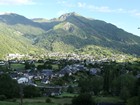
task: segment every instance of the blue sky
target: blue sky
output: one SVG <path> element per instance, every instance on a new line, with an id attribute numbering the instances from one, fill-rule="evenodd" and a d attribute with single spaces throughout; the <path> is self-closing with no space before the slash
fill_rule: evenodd
<path id="1" fill-rule="evenodd" d="M 90 18 L 92 18 L 107 21 L 105 22 L 111 23 L 122 29 L 126 30 L 126 31 L 140 36 L 140 30 L 136 29 L 139 27 L 140 27 L 140 0 L 0 0 L 0 14 L 2 14 L 6 12 L 10 12 L 19 14 L 24 16 L 28 18 L 45 18 L 49 19 L 57 17 L 59 17 L 61 14 L 71 12 L 75 12 L 83 16 Z"/>

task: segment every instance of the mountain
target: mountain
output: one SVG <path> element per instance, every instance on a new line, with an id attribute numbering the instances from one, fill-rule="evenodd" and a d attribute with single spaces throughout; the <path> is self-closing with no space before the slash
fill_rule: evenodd
<path id="1" fill-rule="evenodd" d="M 60 16 L 60 17 L 49 20 L 41 18 L 29 19 L 23 16 L 13 13 L 6 14 L 0 15 L 0 47 L 1 45 L 0 50 L 1 52 L 0 57 L 4 55 L 4 54 L 13 53 L 33 53 L 40 52 L 47 50 L 47 51 L 60 52 L 74 52 L 78 50 L 78 52 L 82 50 L 88 53 L 86 49 L 89 49 L 98 50 L 97 52 L 95 51 L 91 53 L 95 54 L 94 52 L 98 53 L 104 51 L 104 53 L 108 52 L 114 54 L 111 49 L 113 49 L 115 53 L 116 52 L 121 52 L 129 54 L 134 54 L 140 56 L 140 37 L 136 36 L 121 29 L 112 24 L 99 20 L 86 18 L 74 12 L 70 13 L 67 13 Z M 91 48 L 87 47 L 91 45 Z M 97 49 L 94 48 L 99 48 Z"/>
<path id="2" fill-rule="evenodd" d="M 7 54 L 12 53 L 22 53 L 20 54 L 34 53 L 41 50 L 36 46 L 35 46 L 32 44 L 35 37 L 36 36 L 45 32 L 43 29 L 39 28 L 39 25 L 37 28 L 37 24 L 31 21 L 31 20 L 24 17 L 16 14 L 11 13 L 9 14 L 0 15 L 0 47 L 1 45 L 0 49 L 1 53 L 0 54 L 0 58 L 1 58 Z"/>
<path id="3" fill-rule="evenodd" d="M 94 19 L 89 19 L 79 15 L 75 13 L 68 13 L 63 15 L 58 18 L 57 18 L 52 22 L 58 22 L 58 24 L 54 25 L 49 31 L 39 38 L 36 44 L 46 46 L 44 47 L 48 48 L 50 47 L 53 51 L 57 51 L 55 47 L 57 42 L 57 46 L 59 45 L 63 48 L 62 46 L 66 46 L 66 45 L 70 47 L 71 50 L 71 48 L 78 49 L 84 47 L 88 45 L 96 45 L 104 47 L 110 48 L 123 52 L 127 53 L 132 54 L 140 55 L 139 50 L 140 52 L 140 37 L 136 36 L 121 29 L 112 24 L 102 21 Z"/>

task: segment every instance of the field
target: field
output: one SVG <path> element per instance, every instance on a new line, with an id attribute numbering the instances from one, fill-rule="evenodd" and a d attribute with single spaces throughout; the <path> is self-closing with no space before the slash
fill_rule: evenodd
<path id="1" fill-rule="evenodd" d="M 19 70 L 17 71 L 21 71 L 25 69 L 25 65 L 23 64 L 11 64 L 11 68 L 14 69 Z"/>
<path id="2" fill-rule="evenodd" d="M 64 94 L 57 97 L 49 97 L 49 98 L 51 101 L 52 102 L 48 103 L 45 102 L 48 97 L 44 97 L 32 98 L 29 99 L 25 98 L 23 100 L 23 105 L 47 105 L 45 104 L 50 105 L 58 105 L 71 104 L 72 97 L 73 97 L 77 94 L 72 94 L 64 93 Z M 17 99 L 16 102 L 11 102 L 11 100 L 7 100 L 10 102 L 0 101 L 0 105 L 20 105 L 20 99 Z"/>
<path id="3" fill-rule="evenodd" d="M 46 99 L 49 97 L 42 97 L 34 98 L 26 99 L 28 98 L 23 99 L 23 105 L 60 105 L 71 104 L 71 101 L 73 97 L 77 95 L 78 94 L 73 94 L 63 93 L 65 94 L 55 97 L 50 97 L 48 98 L 52 101 L 50 103 L 46 103 Z M 113 104 L 118 103 L 124 102 L 118 97 L 99 97 L 93 96 L 93 98 L 97 104 L 98 102 L 103 103 L 101 102 L 109 103 L 115 103 Z M 18 99 L 17 98 L 16 102 L 10 102 L 0 101 L 0 105 L 20 105 L 20 100 Z"/>
<path id="4" fill-rule="evenodd" d="M 28 99 L 24 99 L 23 101 L 23 105 L 47 105 L 45 104 L 50 105 L 63 105 L 67 103 L 68 104 L 72 103 L 71 102 L 71 99 L 73 98 L 50 98 L 52 102 L 48 103 L 47 103 L 44 101 L 48 98 L 44 97 L 42 98 L 38 98 Z M 20 100 L 18 98 L 16 102 L 10 102 L 0 101 L 0 105 L 19 105 L 20 104 Z"/>

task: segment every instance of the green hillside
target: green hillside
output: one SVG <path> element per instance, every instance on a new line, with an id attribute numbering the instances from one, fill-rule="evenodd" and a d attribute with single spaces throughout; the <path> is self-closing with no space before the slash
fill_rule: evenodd
<path id="1" fill-rule="evenodd" d="M 0 46 L 1 46 L 0 49 L 1 53 L 0 54 L 0 58 L 1 58 L 7 54 L 12 53 L 18 53 L 22 54 L 33 53 L 37 51 L 39 51 L 38 47 L 32 45 L 32 44 L 31 40 L 28 39 L 23 36 L 23 35 L 24 34 L 19 31 L 17 31 L 12 28 L 4 23 L 0 23 Z"/>
<path id="2" fill-rule="evenodd" d="M 76 48 L 80 48 L 85 46 L 88 45 L 98 45 L 104 47 L 112 48 L 120 51 L 123 52 L 131 54 L 135 54 L 140 55 L 140 37 L 136 36 L 121 29 L 120 29 L 113 25 L 109 23 L 103 22 L 105 21 L 87 19 L 87 18 L 80 16 L 74 13 L 65 14 L 58 18 L 59 22 L 60 21 L 62 22 L 58 24 L 53 27 L 50 31 L 46 33 L 46 38 L 48 41 L 48 36 L 51 36 L 51 39 L 58 40 L 68 45 L 70 45 Z M 39 43 L 42 43 L 42 40 L 40 40 Z M 54 36 L 56 36 L 55 39 L 54 38 Z"/>
<path id="3" fill-rule="evenodd" d="M 8 14 L 0 15 L 0 44 L 0 48 L 1 54 L 0 52 L 0 57 L 4 56 L 9 53 L 24 53 L 22 54 L 30 53 L 34 53 L 38 52 L 40 53 L 44 52 L 44 50 L 55 52 L 75 52 L 80 51 L 83 53 L 90 53 L 101 56 L 105 55 L 107 56 L 111 56 L 116 53 L 120 54 L 120 52 L 122 52 L 128 54 L 134 54 L 140 56 L 140 37 L 136 36 L 121 29 L 109 23 L 102 21 L 94 19 L 89 19 L 79 15 L 75 13 L 68 13 L 63 15 L 58 18 L 56 18 L 49 20 L 44 19 L 40 18 L 32 20 L 20 15 L 11 13 L 12 14 Z M 87 50 L 87 45 L 93 47 L 88 49 L 92 49 L 92 51 Z M 103 54 L 99 53 L 103 51 Z M 98 50 L 95 48 L 99 48 Z"/>
<path id="4" fill-rule="evenodd" d="M 84 47 L 88 45 L 97 45 L 99 46 L 111 48 L 116 50 L 130 54 L 133 54 L 140 55 L 139 50 L 140 52 L 140 37 L 136 36 L 121 29 L 120 29 L 113 25 L 109 23 L 107 23 L 103 21 L 91 19 L 88 19 L 82 16 L 78 15 L 74 13 L 69 13 L 61 16 L 57 19 L 54 21 L 58 21 L 60 22 L 56 25 L 45 34 L 38 40 L 37 44 L 45 46 L 46 48 L 50 47 L 54 47 L 49 45 L 53 45 L 53 42 L 58 42 L 63 43 L 67 45 L 69 45 L 77 49 L 80 48 Z M 50 39 L 54 41 L 49 41 Z M 43 41 L 42 39 L 43 37 Z"/>

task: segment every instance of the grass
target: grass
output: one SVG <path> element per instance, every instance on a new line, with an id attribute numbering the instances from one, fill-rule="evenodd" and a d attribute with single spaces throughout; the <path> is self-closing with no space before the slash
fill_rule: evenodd
<path id="1" fill-rule="evenodd" d="M 48 97 L 40 97 L 36 98 L 32 98 L 28 99 L 28 98 L 23 99 L 23 103 L 25 103 L 22 105 L 46 105 L 46 102 L 45 101 Z M 62 97 L 49 97 L 51 100 L 51 103 L 47 103 L 47 105 L 55 105 L 62 104 L 60 105 L 66 104 L 64 103 L 70 104 L 72 99 L 71 97 L 66 98 Z M 21 101 L 18 99 L 17 102 L 18 103 Z M 5 105 L 7 105 L 6 103 Z M 1 105 L 1 104 L 0 103 L 0 105 Z M 12 105 L 12 104 L 11 103 L 11 105 Z"/>
<path id="2" fill-rule="evenodd" d="M 118 97 L 92 97 L 94 98 L 96 103 L 100 102 L 101 104 L 102 102 L 109 103 L 115 103 L 124 102 Z"/>
<path id="3" fill-rule="evenodd" d="M 73 97 L 78 94 L 73 94 L 65 93 L 57 97 L 49 97 L 51 99 L 51 103 L 46 103 L 45 101 L 48 97 L 43 97 L 33 98 L 27 99 L 29 98 L 24 98 L 23 101 L 23 105 L 58 105 L 71 104 L 72 97 Z M 118 97 L 99 97 L 93 96 L 93 99 L 95 99 L 95 102 L 98 103 L 98 102 L 101 103 L 103 102 L 108 103 L 118 103 L 123 101 Z M 20 101 L 18 98 L 16 102 L 10 102 L 0 101 L 0 105 L 19 105 Z"/>
<path id="4" fill-rule="evenodd" d="M 67 103 L 68 104 L 72 103 L 71 102 L 71 99 L 73 98 L 62 98 L 56 97 L 52 98 L 54 97 L 50 98 L 51 99 L 51 103 L 47 103 L 44 101 L 48 98 L 46 97 L 38 97 L 40 98 L 36 98 L 26 99 L 28 98 L 24 99 L 23 100 L 23 105 L 63 105 Z M 0 101 L 0 105 L 20 105 L 20 101 L 18 98 L 16 102 L 10 102 Z"/>
<path id="5" fill-rule="evenodd" d="M 57 96 L 63 98 L 69 98 L 67 97 L 72 98 L 74 98 L 72 97 L 79 95 L 77 94 L 65 93 L 61 94 L 63 95 Z"/>
<path id="6" fill-rule="evenodd" d="M 11 64 L 11 68 L 18 70 L 24 70 L 25 68 L 24 69 L 25 65 L 23 64 Z"/>
<path id="7" fill-rule="evenodd" d="M 19 105 L 19 103 L 17 102 L 10 102 L 0 101 L 0 105 Z"/>
<path id="8" fill-rule="evenodd" d="M 36 68 L 38 65 L 43 65 L 45 63 L 35 63 Z"/>
<path id="9" fill-rule="evenodd" d="M 44 102 L 27 102 L 23 103 L 23 105 L 46 105 L 46 103 Z M 20 105 L 20 103 L 18 102 L 10 102 L 0 101 L 0 105 Z M 56 105 L 58 104 L 51 103 L 47 103 L 47 105 Z"/>
<path id="10" fill-rule="evenodd" d="M 59 66 L 56 64 L 52 64 L 52 69 L 55 70 L 59 70 Z"/>

